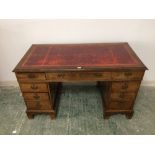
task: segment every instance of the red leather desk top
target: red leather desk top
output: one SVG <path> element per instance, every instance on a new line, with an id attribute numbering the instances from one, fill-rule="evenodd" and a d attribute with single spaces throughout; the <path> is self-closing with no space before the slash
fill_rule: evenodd
<path id="1" fill-rule="evenodd" d="M 43 70 L 41 71 L 48 70 L 73 70 L 78 68 L 76 67 L 81 67 L 86 70 L 93 69 L 91 70 L 98 69 L 110 69 L 125 68 L 127 69 L 135 67 L 141 69 L 147 69 L 144 65 L 136 55 L 128 44 L 129 43 L 100 43 L 96 44 L 58 44 L 42 45 L 40 44 L 36 45 L 32 45 L 31 47 L 23 58 L 13 71 L 25 71 L 34 70 L 38 71 Z"/>

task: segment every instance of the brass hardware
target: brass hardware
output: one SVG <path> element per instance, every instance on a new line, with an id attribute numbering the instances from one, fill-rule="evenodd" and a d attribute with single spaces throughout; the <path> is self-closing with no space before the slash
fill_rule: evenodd
<path id="1" fill-rule="evenodd" d="M 39 99 L 40 97 L 40 95 L 39 97 L 37 93 L 35 93 L 33 97 L 36 99 Z"/>
<path id="2" fill-rule="evenodd" d="M 125 97 L 124 96 L 124 93 L 122 93 L 118 96 L 121 98 Z"/>
<path id="3" fill-rule="evenodd" d="M 95 73 L 94 76 L 97 77 L 102 77 L 102 74 L 100 73 Z"/>
<path id="4" fill-rule="evenodd" d="M 121 102 L 118 102 L 118 106 L 121 108 L 125 107 L 124 106 L 124 102 L 123 101 L 119 101 Z"/>
<path id="5" fill-rule="evenodd" d="M 103 76 L 102 75 L 101 73 L 100 73 L 95 73 L 91 75 L 90 76 L 98 78 Z M 81 78 L 86 77 L 88 77 L 89 75 L 90 74 L 82 73 L 80 75 Z"/>
<path id="6" fill-rule="evenodd" d="M 28 74 L 28 78 L 35 78 L 37 76 L 34 74 Z"/>
<path id="7" fill-rule="evenodd" d="M 64 78 L 65 76 L 65 74 L 61 73 L 63 74 L 58 74 L 59 79 L 60 78 Z"/>
<path id="8" fill-rule="evenodd" d="M 128 87 L 128 83 L 125 82 L 123 86 L 122 84 L 122 89 L 127 89 Z"/>
<path id="9" fill-rule="evenodd" d="M 38 89 L 38 85 L 37 87 L 34 83 L 32 86 L 31 84 L 31 89 L 35 89 L 34 90 Z"/>
<path id="10" fill-rule="evenodd" d="M 83 73 L 79 75 L 81 78 L 87 77 L 89 75 L 87 74 L 83 74 Z"/>
<path id="11" fill-rule="evenodd" d="M 125 76 L 131 76 L 132 74 L 132 72 L 125 72 Z"/>
<path id="12" fill-rule="evenodd" d="M 40 102 L 39 101 L 35 102 L 36 104 L 36 109 L 40 109 L 41 107 Z"/>
<path id="13" fill-rule="evenodd" d="M 82 67 L 80 66 L 78 66 L 77 69 L 82 69 Z"/>

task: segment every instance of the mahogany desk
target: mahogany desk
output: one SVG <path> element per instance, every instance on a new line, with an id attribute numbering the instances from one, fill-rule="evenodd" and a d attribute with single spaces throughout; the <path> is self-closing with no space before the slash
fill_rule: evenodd
<path id="1" fill-rule="evenodd" d="M 28 51 L 18 64 L 13 71 L 15 72 L 20 88 L 22 92 L 27 109 L 26 111 L 28 118 L 33 118 L 35 114 L 41 113 L 45 113 L 50 114 L 51 118 L 55 118 L 56 114 L 56 102 L 58 98 L 60 87 L 62 82 L 77 82 L 96 81 L 101 92 L 102 98 L 103 100 L 104 118 L 108 118 L 110 115 L 120 113 L 125 114 L 127 118 L 132 118 L 134 104 L 139 87 L 145 71 L 147 68 L 136 55 L 129 45 L 126 43 L 97 43 L 95 44 L 44 44 L 32 45 Z"/>

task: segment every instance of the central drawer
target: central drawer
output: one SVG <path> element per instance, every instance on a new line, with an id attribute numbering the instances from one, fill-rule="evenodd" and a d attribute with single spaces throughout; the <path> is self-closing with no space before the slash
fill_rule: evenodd
<path id="1" fill-rule="evenodd" d="M 63 73 L 46 73 L 46 76 L 47 80 L 58 81 L 63 81 L 61 82 L 65 81 L 63 82 L 68 81 L 90 81 L 105 80 L 110 80 L 111 78 L 111 73 L 109 72 L 67 72 Z"/>
<path id="2" fill-rule="evenodd" d="M 23 93 L 24 92 L 48 92 L 48 85 L 45 83 L 20 83 L 20 87 Z"/>

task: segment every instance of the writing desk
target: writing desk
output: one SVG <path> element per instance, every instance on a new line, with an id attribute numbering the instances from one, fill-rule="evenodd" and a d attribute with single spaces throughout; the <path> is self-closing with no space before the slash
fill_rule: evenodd
<path id="1" fill-rule="evenodd" d="M 62 82 L 87 82 L 96 81 L 99 89 L 100 89 L 103 101 L 103 110 L 104 118 L 108 118 L 110 115 L 120 113 L 125 114 L 127 118 L 132 118 L 135 99 L 141 83 L 146 67 L 137 56 L 128 44 L 129 43 L 96 43 L 92 44 L 40 44 L 32 45 L 28 51 L 18 64 L 13 71 L 17 74 L 16 75 L 27 109 L 26 111 L 28 118 L 33 118 L 35 114 L 44 113 L 50 114 L 51 118 L 55 118 L 56 115 L 57 103 L 61 85 Z"/>

